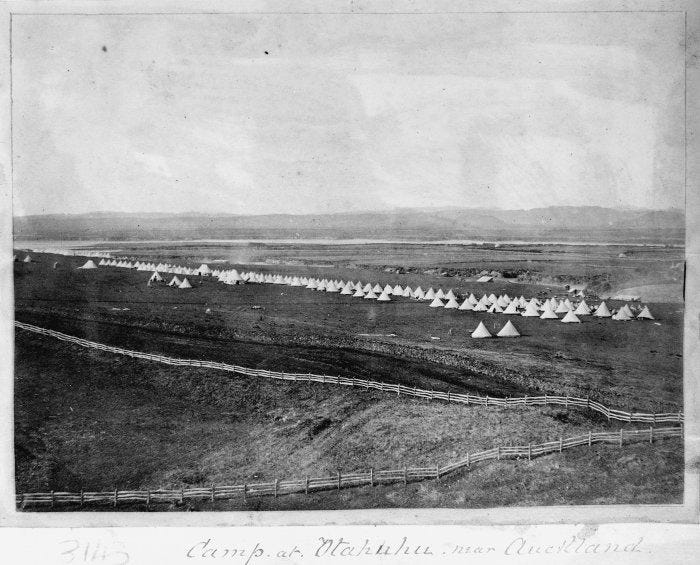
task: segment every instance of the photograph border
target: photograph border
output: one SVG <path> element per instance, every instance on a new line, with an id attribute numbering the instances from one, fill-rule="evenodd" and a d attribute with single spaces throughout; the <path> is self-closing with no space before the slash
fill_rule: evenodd
<path id="1" fill-rule="evenodd" d="M 0 205 L 2 236 L 6 251 L 1 258 L 0 343 L 2 347 L 0 390 L 0 525 L 21 527 L 183 526 L 235 526 L 410 524 L 461 524 L 468 525 L 651 522 L 696 523 L 700 517 L 700 435 L 698 431 L 698 389 L 697 370 L 700 365 L 700 280 L 700 201 L 698 159 L 688 160 L 688 155 L 700 155 L 700 143 L 695 135 L 700 119 L 699 59 L 700 3 L 690 0 L 674 2 L 602 2 L 597 0 L 566 5 L 550 0 L 527 2 L 529 9 L 506 9 L 507 5 L 524 5 L 517 2 L 363 2 L 275 2 L 280 10 L 262 11 L 254 7 L 273 3 L 253 1 L 233 2 L 147 2 L 152 11 L 142 12 L 145 2 L 105 1 L 10 2 L 2 5 L 0 46 L 3 63 L 0 84 L 3 98 L 1 126 L 3 143 L 0 154 L 2 198 Z M 14 491 L 13 424 L 13 386 L 14 313 L 12 248 L 12 60 L 11 29 L 13 16 L 116 15 L 136 14 L 141 15 L 294 14 L 370 14 L 379 16 L 387 14 L 456 14 L 589 13 L 593 12 L 658 13 L 685 13 L 685 156 L 684 163 L 686 234 L 684 357 L 685 471 L 684 503 L 676 505 L 633 505 L 502 507 L 486 509 L 439 509 L 400 508 L 325 511 L 199 512 L 81 512 L 41 513 L 16 511 Z M 603 9 L 618 4 L 626 9 Z M 381 11 L 372 10 L 372 6 L 381 6 Z"/>

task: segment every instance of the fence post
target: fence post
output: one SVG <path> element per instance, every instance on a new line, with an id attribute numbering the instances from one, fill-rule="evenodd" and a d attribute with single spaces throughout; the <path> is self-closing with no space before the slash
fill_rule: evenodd
<path id="1" fill-rule="evenodd" d="M 309 478 L 307 474 L 305 481 L 305 494 L 307 494 L 308 496 L 309 490 Z"/>
<path id="2" fill-rule="evenodd" d="M 545 402 L 545 406 L 549 405 L 548 404 L 548 400 L 546 392 L 544 396 Z"/>
<path id="3" fill-rule="evenodd" d="M 403 474 L 404 486 L 408 485 L 407 484 L 407 469 L 408 468 L 404 467 Z"/>
<path id="4" fill-rule="evenodd" d="M 84 493 L 83 488 L 81 488 L 80 495 L 80 506 L 82 507 L 84 504 Z M 22 496 L 24 496 L 23 494 Z"/>
<path id="5" fill-rule="evenodd" d="M 467 456 L 467 467 L 470 468 L 470 454 L 468 451 Z"/>
<path id="6" fill-rule="evenodd" d="M 652 416 L 653 425 L 655 426 L 656 424 L 656 413 L 653 413 Z"/>
<path id="7" fill-rule="evenodd" d="M 589 429 L 588 438 L 588 446 L 590 447 L 592 444 L 592 433 Z"/>
<path id="8" fill-rule="evenodd" d="M 147 507 L 150 507 L 151 497 L 151 491 L 149 488 L 147 491 L 147 502 L 146 500 Z"/>
<path id="9" fill-rule="evenodd" d="M 51 508 L 54 508 L 55 506 L 55 494 L 53 490 L 51 492 Z"/>
<path id="10" fill-rule="evenodd" d="M 620 428 L 619 441 L 619 446 L 622 447 L 623 443 L 623 430 L 624 429 Z"/>
<path id="11" fill-rule="evenodd" d="M 114 499 L 113 503 L 114 507 L 116 507 L 118 502 L 118 491 L 115 487 L 114 494 Z"/>
<path id="12" fill-rule="evenodd" d="M 447 398 L 448 404 L 451 400 L 450 395 L 450 391 L 448 390 L 447 394 Z"/>
<path id="13" fill-rule="evenodd" d="M 211 502 L 215 502 L 215 486 L 213 483 L 211 486 Z"/>
<path id="14" fill-rule="evenodd" d="M 497 446 L 497 459 L 500 460 L 500 446 Z"/>
<path id="15" fill-rule="evenodd" d="M 628 415 L 628 422 L 631 423 L 632 421 L 632 412 L 631 409 Z"/>
<path id="16" fill-rule="evenodd" d="M 565 398 L 565 407 L 567 411 L 568 409 L 569 398 L 568 394 Z"/>
<path id="17" fill-rule="evenodd" d="M 650 426 L 649 430 L 650 434 L 650 443 L 653 443 L 653 426 Z"/>
<path id="18" fill-rule="evenodd" d="M 678 422 L 680 422 L 682 425 L 682 417 L 681 412 L 678 412 L 677 418 Z"/>
<path id="19" fill-rule="evenodd" d="M 531 458 L 531 443 L 529 443 L 528 446 L 528 459 L 530 462 Z"/>
<path id="20" fill-rule="evenodd" d="M 588 394 L 586 398 L 586 403 L 587 409 L 590 409 L 590 398 Z"/>
<path id="21" fill-rule="evenodd" d="M 487 393 L 486 398 L 486 405 L 488 408 L 489 397 Z"/>
<path id="22" fill-rule="evenodd" d="M 341 488 L 341 473 L 339 469 L 337 472 L 337 487 L 339 491 Z"/>
<path id="23" fill-rule="evenodd" d="M 244 483 L 243 488 L 244 501 L 247 501 L 247 484 Z"/>
<path id="24" fill-rule="evenodd" d="M 436 479 L 439 479 L 440 477 L 440 468 L 439 464 L 436 464 Z"/>
<path id="25" fill-rule="evenodd" d="M 559 447 L 559 452 L 562 452 L 563 448 L 563 437 L 560 436 Z"/>
<path id="26" fill-rule="evenodd" d="M 373 486 L 374 486 L 374 470 L 372 467 L 370 470 L 370 485 Z"/>
<path id="27" fill-rule="evenodd" d="M 470 397 L 469 393 L 467 393 L 466 398 L 466 404 L 469 405 L 470 401 Z"/>

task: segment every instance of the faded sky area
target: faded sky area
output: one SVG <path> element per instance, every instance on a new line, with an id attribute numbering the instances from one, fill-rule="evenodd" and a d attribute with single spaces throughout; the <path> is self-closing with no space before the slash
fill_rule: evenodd
<path id="1" fill-rule="evenodd" d="M 682 14 L 568 14 L 97 16 L 13 16 L 14 215 L 93 211 L 147 212 L 316 213 L 431 206 L 529 208 L 552 205 L 590 205 L 662 208 L 683 206 L 684 28 Z"/>

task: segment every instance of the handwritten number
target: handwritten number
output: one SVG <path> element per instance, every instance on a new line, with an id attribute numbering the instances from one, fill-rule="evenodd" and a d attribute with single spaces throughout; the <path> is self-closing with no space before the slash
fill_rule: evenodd
<path id="1" fill-rule="evenodd" d="M 79 540 L 66 540 L 62 542 L 61 541 L 61 545 L 69 545 L 71 549 L 68 549 L 62 552 L 61 555 L 64 559 L 64 563 L 72 563 L 75 558 L 75 552 L 79 549 L 80 545 Z"/>
<path id="2" fill-rule="evenodd" d="M 125 551 L 115 549 L 111 550 L 100 543 L 92 544 L 88 542 L 83 545 L 79 540 L 63 540 L 60 545 L 66 547 L 60 554 L 64 563 L 103 563 L 109 565 L 126 565 L 130 560 L 129 554 Z"/>

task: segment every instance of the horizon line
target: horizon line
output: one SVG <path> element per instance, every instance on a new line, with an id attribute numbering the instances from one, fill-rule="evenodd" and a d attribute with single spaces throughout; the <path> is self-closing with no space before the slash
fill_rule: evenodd
<path id="1" fill-rule="evenodd" d="M 13 218 L 57 216 L 112 215 L 128 215 L 135 216 L 139 215 L 180 216 L 214 216 L 251 217 L 274 216 L 332 216 L 368 214 L 382 214 L 402 212 L 422 212 L 454 211 L 458 210 L 492 212 L 526 212 L 530 211 L 568 208 L 589 209 L 599 209 L 623 211 L 660 212 L 685 212 L 685 208 L 673 206 L 664 208 L 653 208 L 629 206 L 571 205 L 555 205 L 553 206 L 541 206 L 530 208 L 503 208 L 446 206 L 436 207 L 401 207 L 376 210 L 341 211 L 327 212 L 275 212 L 247 213 L 194 211 L 168 212 L 146 211 L 116 211 L 94 210 L 79 212 L 54 212 L 23 214 L 13 214 Z"/>

